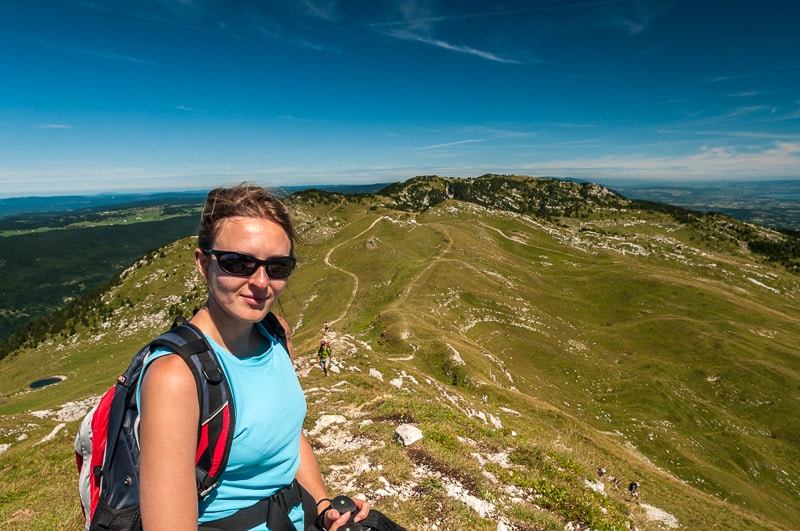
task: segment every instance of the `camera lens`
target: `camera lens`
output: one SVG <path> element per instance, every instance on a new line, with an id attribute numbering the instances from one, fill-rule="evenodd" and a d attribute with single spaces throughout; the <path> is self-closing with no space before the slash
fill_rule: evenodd
<path id="1" fill-rule="evenodd" d="M 331 503 L 332 507 L 341 513 L 350 512 L 354 515 L 357 511 L 357 507 L 353 500 L 347 496 L 341 495 L 334 498 Z M 351 529 L 350 531 L 355 531 Z"/>

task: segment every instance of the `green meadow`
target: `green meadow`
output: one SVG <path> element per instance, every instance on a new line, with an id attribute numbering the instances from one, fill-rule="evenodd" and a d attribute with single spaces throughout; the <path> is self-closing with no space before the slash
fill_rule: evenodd
<path id="1" fill-rule="evenodd" d="M 800 358 L 799 275 L 747 247 L 754 239 L 782 243 L 785 235 L 718 215 L 705 215 L 628 201 L 599 187 L 547 180 L 490 176 L 465 183 L 430 177 L 394 185 L 374 195 L 345 195 L 310 190 L 288 197 L 301 238 L 297 268 L 277 310 L 293 327 L 297 372 L 309 404 L 306 429 L 332 493 L 362 494 L 408 529 L 547 530 L 580 529 L 800 529 Z M 21 342 L 0 364 L 0 529 L 79 529 L 81 525 L 72 442 L 82 414 L 115 379 L 137 348 L 169 326 L 175 313 L 189 314 L 203 302 L 204 290 L 192 264 L 193 238 L 181 238 L 137 258 L 106 288 L 80 299 L 80 313 L 65 313 L 58 326 Z M 335 371 L 326 379 L 314 362 L 324 320 L 330 322 Z M 420 428 L 424 438 L 406 447 L 393 439 L 395 428 L 403 422 Z M 66 380 L 34 391 L 29 383 L 56 374 Z M 633 500 L 626 490 L 630 481 L 639 481 L 641 496 Z M 611 477 L 621 477 L 621 487 L 615 490 Z"/>

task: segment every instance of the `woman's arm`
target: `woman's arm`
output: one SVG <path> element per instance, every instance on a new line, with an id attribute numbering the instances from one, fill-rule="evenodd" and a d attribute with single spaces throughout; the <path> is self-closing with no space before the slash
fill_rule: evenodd
<path id="1" fill-rule="evenodd" d="M 149 531 L 172 530 L 197 530 L 198 512 L 195 472 L 195 459 L 199 418 L 199 407 L 195 382 L 189 367 L 178 355 L 167 355 L 152 362 L 145 372 L 140 395 L 140 499 L 143 527 Z"/>
<path id="2" fill-rule="evenodd" d="M 312 449 L 305 436 L 301 433 L 300 448 L 301 463 L 296 476 L 297 481 L 308 491 L 317 502 L 329 496 L 321 475 L 317 461 Z M 333 509 L 326 513 L 324 527 L 330 531 L 335 531 L 341 526 L 348 522 L 350 514 L 346 513 L 341 516 L 337 510 Z M 366 501 L 358 499 L 353 499 L 360 511 L 353 520 L 357 522 L 363 520 L 369 514 L 370 504 Z M 331 504 L 329 502 L 318 503 L 317 510 L 319 514 Z"/>
<path id="3" fill-rule="evenodd" d="M 300 465 L 296 474 L 296 478 L 301 485 L 311 494 L 316 502 L 324 498 L 329 498 L 327 491 L 322 478 L 316 458 L 311 447 L 304 434 L 301 433 L 300 440 Z M 320 512 L 326 505 L 320 504 Z"/>

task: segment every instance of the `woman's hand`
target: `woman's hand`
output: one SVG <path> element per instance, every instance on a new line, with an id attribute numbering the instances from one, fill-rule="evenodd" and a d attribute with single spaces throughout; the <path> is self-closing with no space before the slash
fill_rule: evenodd
<path id="1" fill-rule="evenodd" d="M 335 509 L 328 509 L 324 516 L 324 528 L 330 531 L 336 531 L 342 526 L 348 523 L 351 515 L 350 512 L 340 513 Z M 368 501 L 355 498 L 352 498 L 358 509 L 358 512 L 353 521 L 357 523 L 366 518 L 370 510 L 370 505 Z"/>

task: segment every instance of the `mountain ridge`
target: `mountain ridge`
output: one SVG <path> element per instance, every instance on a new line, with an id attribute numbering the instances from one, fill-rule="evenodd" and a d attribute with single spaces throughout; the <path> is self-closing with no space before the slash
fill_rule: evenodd
<path id="1" fill-rule="evenodd" d="M 766 237 L 780 237 L 766 229 L 741 227 L 737 221 L 714 215 L 686 223 L 669 213 L 606 204 L 576 212 L 579 217 L 540 216 L 498 208 L 496 204 L 533 204 L 515 186 L 541 185 L 513 179 L 492 184 L 510 191 L 510 198 L 494 197 L 477 184 L 475 196 L 493 199 L 487 206 L 448 197 L 446 179 L 357 198 L 309 190 L 288 198 L 302 239 L 300 264 L 279 309 L 292 323 L 298 355 L 297 368 L 310 405 L 306 429 L 313 433 L 324 471 L 342 491 L 374 493 L 379 507 L 413 529 L 437 527 L 441 529 L 571 529 L 675 528 L 790 529 L 797 524 L 797 380 L 797 277 L 753 253 L 734 236 L 763 230 Z M 100 294 L 86 324 L 78 323 L 74 334 L 63 328 L 35 347 L 22 348 L 0 363 L 0 389 L 16 389 L 0 397 L 0 443 L 12 445 L 0 458 L 0 470 L 11 471 L 34 452 L 31 441 L 48 434 L 57 421 L 50 419 L 27 431 L 12 427 L 30 421 L 30 412 L 96 395 L 126 363 L 134 347 L 164 328 L 174 313 L 188 313 L 203 300 L 203 290 L 191 267 L 192 239 L 182 239 L 144 257 L 120 276 L 120 285 Z M 333 324 L 338 373 L 327 381 L 315 367 L 312 353 L 326 319 Z M 643 486 L 638 505 L 595 474 L 598 466 Z M 400 421 L 419 425 L 425 438 L 405 449 L 389 441 Z M 58 385 L 30 392 L 22 387 L 44 368 L 69 378 Z M 55 439 L 36 447 L 66 458 L 74 422 L 70 420 Z M 29 502 L 37 513 L 18 528 L 47 528 L 46 508 Z M 13 502 L 0 502 L 0 523 L 13 514 Z"/>

